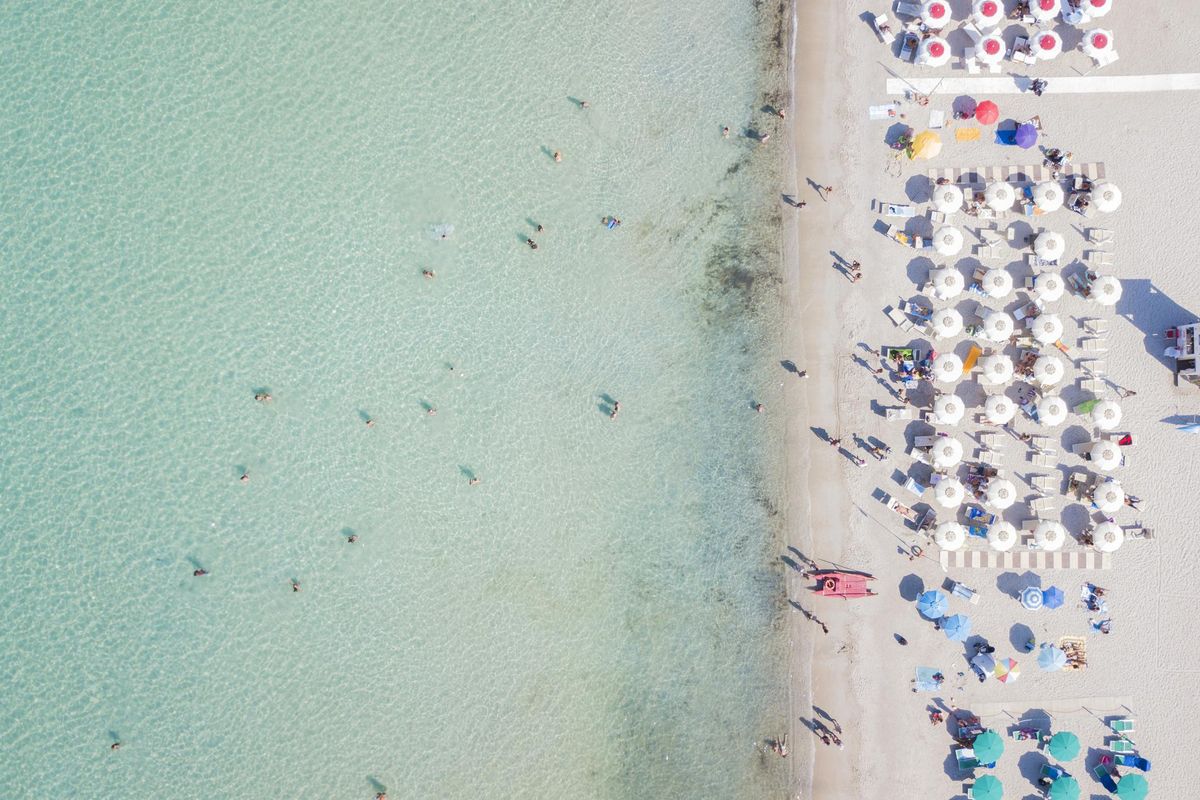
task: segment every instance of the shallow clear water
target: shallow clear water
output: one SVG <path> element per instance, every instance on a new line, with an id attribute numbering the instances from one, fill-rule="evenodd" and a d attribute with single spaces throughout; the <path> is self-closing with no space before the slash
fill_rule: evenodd
<path id="1" fill-rule="evenodd" d="M 739 0 L 706 0 L 685 10 L 662 3 L 443 3 L 182 4 L 177 7 L 8 5 L 0 15 L 0 351 L 5 377 L 0 407 L 0 613 L 3 617 L 0 797 L 368 797 L 385 785 L 393 798 L 765 797 L 782 785 L 782 766 L 753 747 L 785 722 L 771 430 L 748 406 L 769 384 L 775 330 L 773 195 L 758 188 L 772 158 L 735 134 L 761 124 L 773 25 Z M 608 419 L 606 396 L 621 401 L 620 418 Z M 522 244 L 540 222 L 539 251 Z M 599 223 L 609 213 L 624 220 L 614 232 Z"/>

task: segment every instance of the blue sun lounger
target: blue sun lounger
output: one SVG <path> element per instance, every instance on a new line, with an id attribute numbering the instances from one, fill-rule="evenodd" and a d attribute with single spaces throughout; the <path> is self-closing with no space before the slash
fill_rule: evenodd
<path id="1" fill-rule="evenodd" d="M 1118 788 L 1107 765 L 1102 763 L 1095 766 L 1093 773 L 1100 783 L 1104 786 L 1105 790 L 1113 794 L 1117 794 Z"/>
<path id="2" fill-rule="evenodd" d="M 1149 760 L 1135 755 L 1123 754 L 1113 756 L 1114 763 L 1120 766 L 1132 767 L 1147 773 L 1151 768 L 1151 764 Z"/>
<path id="3" fill-rule="evenodd" d="M 914 691 L 923 692 L 932 692 L 937 691 L 940 687 L 940 683 L 934 679 L 934 676 L 941 673 L 940 669 L 928 667 L 916 667 L 916 677 L 914 681 Z"/>

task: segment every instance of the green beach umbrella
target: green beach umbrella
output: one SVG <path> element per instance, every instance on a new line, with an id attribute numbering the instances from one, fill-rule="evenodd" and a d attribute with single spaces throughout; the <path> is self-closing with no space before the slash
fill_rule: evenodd
<path id="1" fill-rule="evenodd" d="M 1070 732 L 1063 731 L 1053 735 L 1050 740 L 1048 749 L 1051 756 L 1057 761 L 1068 761 L 1074 759 L 1080 752 L 1080 743 L 1076 735 Z"/>
<path id="2" fill-rule="evenodd" d="M 1127 774 L 1119 779 L 1117 790 L 1117 795 L 1120 800 L 1141 800 L 1146 797 L 1148 790 L 1148 784 L 1143 776 L 1135 774 Z"/>
<path id="3" fill-rule="evenodd" d="M 1047 797 L 1051 800 L 1078 800 L 1080 793 L 1080 788 L 1076 779 L 1070 776 L 1063 776 L 1056 779 L 1051 786 Z"/>
<path id="4" fill-rule="evenodd" d="M 974 800 L 1001 800 L 1003 792 L 1003 787 L 999 779 L 991 775 L 984 775 L 975 781 L 971 790 L 971 794 Z"/>
<path id="5" fill-rule="evenodd" d="M 997 761 L 1004 751 L 1004 741 L 996 732 L 989 730 L 976 737 L 973 744 L 974 755 L 981 763 L 987 764 Z"/>

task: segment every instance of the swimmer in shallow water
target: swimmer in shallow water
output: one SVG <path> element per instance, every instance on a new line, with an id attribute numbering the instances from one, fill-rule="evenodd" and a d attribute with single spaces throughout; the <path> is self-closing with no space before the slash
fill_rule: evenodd
<path id="1" fill-rule="evenodd" d="M 255 393 L 255 400 L 263 403 L 268 403 L 272 401 L 273 397 L 268 393 L 262 392 L 264 393 Z"/>

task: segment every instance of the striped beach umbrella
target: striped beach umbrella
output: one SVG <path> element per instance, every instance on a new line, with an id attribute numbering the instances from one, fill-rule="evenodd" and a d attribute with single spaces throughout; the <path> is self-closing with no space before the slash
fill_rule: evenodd
<path id="1" fill-rule="evenodd" d="M 1059 233 L 1052 231 L 1044 231 L 1038 234 L 1034 242 L 1034 251 L 1040 258 L 1050 261 L 1056 261 L 1063 256 L 1065 249 L 1065 238 Z"/>
<path id="2" fill-rule="evenodd" d="M 971 629 L 971 624 L 969 618 L 961 614 L 957 614 L 950 617 L 944 618 L 941 624 L 943 631 L 949 640 L 956 641 L 964 641 L 969 637 Z"/>
<path id="3" fill-rule="evenodd" d="M 1039 299 L 1048 302 L 1060 300 L 1065 290 L 1065 283 L 1059 274 L 1048 272 L 1043 272 L 1034 277 L 1034 290 Z"/>
<path id="4" fill-rule="evenodd" d="M 1107 521 L 1098 525 L 1093 532 L 1094 548 L 1101 552 L 1114 552 L 1119 549 L 1125 538 L 1124 530 L 1116 523 Z"/>
<path id="5" fill-rule="evenodd" d="M 1011 550 L 1017 542 L 1018 537 L 1016 529 L 1011 523 L 1001 521 L 995 523 L 988 527 L 987 538 L 990 546 L 995 550 L 1001 552 Z"/>
<path id="6" fill-rule="evenodd" d="M 1148 792 L 1148 783 L 1144 777 L 1140 775 L 1131 773 L 1127 773 L 1119 779 L 1117 786 L 1117 797 L 1121 800 L 1143 800 L 1146 796 Z"/>
<path id="7" fill-rule="evenodd" d="M 1091 418 L 1093 423 L 1097 428 L 1107 431 L 1114 429 L 1121 421 L 1123 414 L 1121 407 L 1117 402 L 1110 400 L 1100 400 L 1091 408 Z"/>
<path id="8" fill-rule="evenodd" d="M 1001 35 L 993 31 L 983 38 L 976 47 L 976 56 L 978 60 L 986 64 L 993 64 L 1001 62 L 1005 56 L 1006 48 L 1005 43 Z"/>
<path id="9" fill-rule="evenodd" d="M 1043 597 L 1040 588 L 1035 586 L 1030 586 L 1023 590 L 1020 596 L 1021 604 L 1028 610 L 1041 610 L 1043 603 Z"/>
<path id="10" fill-rule="evenodd" d="M 1015 324 L 1011 316 L 1006 312 L 999 310 L 991 310 L 983 319 L 983 334 L 992 342 L 1003 342 L 1008 340 L 1014 332 Z"/>
<path id="11" fill-rule="evenodd" d="M 1007 423 L 1013 419 L 1016 413 L 1017 407 L 1015 402 L 1003 394 L 989 395 L 985 402 L 984 411 L 986 418 L 993 424 L 1002 425 Z"/>
<path id="12" fill-rule="evenodd" d="M 944 267 L 930 271 L 930 280 L 933 286 L 934 293 L 939 299 L 948 300 L 958 296 L 965 289 L 965 280 L 961 272 L 951 267 Z"/>
<path id="13" fill-rule="evenodd" d="M 933 67 L 943 66 L 951 60 L 951 52 L 949 44 L 945 39 L 937 36 L 931 36 L 920 43 L 915 64 Z"/>
<path id="14" fill-rule="evenodd" d="M 1085 54 L 1095 59 L 1102 57 L 1112 52 L 1113 48 L 1113 34 L 1109 31 L 1099 28 L 1090 31 L 1084 36 L 1080 46 Z"/>
<path id="15" fill-rule="evenodd" d="M 948 597 L 938 590 L 929 590 L 919 596 L 917 602 L 917 610 L 922 617 L 931 620 L 936 620 L 943 617 L 948 607 Z"/>
<path id="16" fill-rule="evenodd" d="M 1039 423 L 1048 427 L 1052 427 L 1062 424 L 1068 416 L 1068 408 L 1065 401 L 1057 395 L 1051 395 L 1041 398 L 1036 407 L 1037 415 Z"/>
<path id="17" fill-rule="evenodd" d="M 1112 213 L 1120 207 L 1122 199 L 1122 193 L 1116 185 L 1109 182 L 1105 182 L 1094 186 L 1090 194 L 1091 202 L 1097 211 L 1104 213 Z"/>
<path id="18" fill-rule="evenodd" d="M 934 488 L 934 497 L 939 506 L 950 509 L 959 507 L 965 498 L 965 490 L 961 482 L 953 478 L 942 478 Z"/>
<path id="19" fill-rule="evenodd" d="M 999 181 L 988 184 L 985 190 L 985 204 L 997 211 L 1009 211 L 1015 201 L 1015 191 L 1009 183 Z"/>
<path id="20" fill-rule="evenodd" d="M 1002 299 L 1013 291 L 1013 280 L 1011 274 L 1003 268 L 996 267 L 986 271 L 981 281 L 982 290 L 992 299 Z"/>
<path id="21" fill-rule="evenodd" d="M 1034 338 L 1040 343 L 1048 344 L 1058 341 L 1064 333 L 1064 326 L 1059 316 L 1055 314 L 1041 314 L 1033 320 L 1031 326 Z"/>
<path id="22" fill-rule="evenodd" d="M 1002 800 L 1003 792 L 1003 786 L 999 779 L 993 775 L 984 775 L 975 780 L 970 789 L 970 796 L 975 800 Z"/>
<path id="23" fill-rule="evenodd" d="M 963 363 L 960 357 L 952 352 L 940 353 L 934 360 L 931 369 L 934 380 L 944 383 L 953 383 L 961 378 L 963 369 Z"/>
<path id="24" fill-rule="evenodd" d="M 940 437 L 931 449 L 933 467 L 940 469 L 948 469 L 961 462 L 964 452 L 964 448 L 960 441 L 952 437 Z"/>
<path id="25" fill-rule="evenodd" d="M 1114 513 L 1124 505 L 1126 496 L 1119 482 L 1109 479 L 1095 489 L 1093 495 L 1093 502 L 1099 511 L 1106 513 Z"/>
<path id="26" fill-rule="evenodd" d="M 1060 13 L 1061 9 L 1060 0 L 1033 0 L 1030 4 L 1030 12 L 1036 21 L 1041 22 L 1049 22 Z"/>
<path id="27" fill-rule="evenodd" d="M 990 385 L 997 386 L 1002 385 L 1011 380 L 1014 374 L 1014 367 L 1010 357 L 997 353 L 986 357 L 980 361 L 981 374 L 985 382 Z"/>
<path id="28" fill-rule="evenodd" d="M 1065 370 L 1062 360 L 1055 356 L 1047 354 L 1038 357 L 1033 364 L 1033 378 L 1044 386 L 1054 385 L 1062 381 L 1065 376 Z"/>
<path id="29" fill-rule="evenodd" d="M 1035 34 L 1033 44 L 1034 54 L 1040 60 L 1047 61 L 1055 58 L 1063 52 L 1063 42 L 1061 36 L 1054 31 L 1048 30 Z"/>
<path id="30" fill-rule="evenodd" d="M 938 424 L 955 425 L 965 416 L 965 405 L 961 398 L 950 394 L 943 394 L 934 401 L 934 413 Z M 949 437 L 940 437 L 948 441 L 956 441 Z M 933 450 L 937 450 L 936 444 Z"/>
<path id="31" fill-rule="evenodd" d="M 1080 795 L 1080 788 L 1078 783 L 1075 778 L 1067 775 L 1063 775 L 1054 780 L 1047 794 L 1048 800 L 1078 800 Z"/>
<path id="32" fill-rule="evenodd" d="M 951 21 L 951 11 L 948 3 L 943 0 L 928 0 L 922 5 L 921 19 L 925 26 L 931 29 L 941 29 Z"/>
<path id="33" fill-rule="evenodd" d="M 1054 181 L 1044 181 L 1035 185 L 1032 190 L 1032 195 L 1035 206 L 1040 210 L 1048 213 L 1060 209 L 1063 205 L 1065 198 L 1061 185 Z"/>
<path id="34" fill-rule="evenodd" d="M 997 26 L 1004 21 L 1004 9 L 1002 3 L 997 0 L 976 0 L 972 9 L 972 20 L 979 29 L 986 30 Z"/>
<path id="35" fill-rule="evenodd" d="M 1042 643 L 1038 658 L 1038 666 L 1045 671 L 1058 671 L 1064 668 L 1067 662 L 1065 652 L 1051 643 Z M 1051 741 L 1051 752 L 1053 756 L 1053 739 L 1062 734 L 1056 734 Z M 1058 758 L 1058 760 L 1068 760 L 1074 757 L 1074 754 L 1066 758 Z M 1076 739 L 1076 753 L 1078 753 L 1078 740 Z"/>
<path id="36" fill-rule="evenodd" d="M 943 550 L 952 551 L 960 549 L 965 542 L 966 533 L 962 525 L 952 521 L 948 521 L 939 524 L 935 529 L 933 538 L 935 543 Z"/>
<path id="37" fill-rule="evenodd" d="M 981 763 L 989 764 L 997 761 L 1004 754 L 1004 741 L 995 731 L 987 730 L 977 736 L 972 744 L 976 757 Z"/>
<path id="38" fill-rule="evenodd" d="M 1088 298 L 1101 305 L 1108 306 L 1115 305 L 1122 295 L 1122 287 L 1119 279 L 1110 275 L 1103 275 L 1093 280 L 1090 287 Z"/>
<path id="39" fill-rule="evenodd" d="M 1065 528 L 1058 522 L 1051 520 L 1043 520 L 1036 525 L 1034 532 L 1034 540 L 1041 549 L 1047 551 L 1058 551 L 1064 546 L 1067 536 Z"/>
<path id="40" fill-rule="evenodd" d="M 994 671 L 995 678 L 1003 683 L 1014 683 L 1020 676 L 1020 671 L 1018 662 L 1011 658 L 1005 658 L 997 661 Z"/>
<path id="41" fill-rule="evenodd" d="M 1009 508 L 1017 501 L 1017 491 L 1015 486 L 1011 481 L 1004 479 L 993 479 L 988 483 L 985 497 L 987 505 L 998 510 L 1003 510 Z"/>
<path id="42" fill-rule="evenodd" d="M 964 194 L 958 186 L 952 184 L 936 185 L 932 193 L 933 204 L 937 210 L 943 213 L 953 213 L 961 210 L 964 202 Z"/>
<path id="43" fill-rule="evenodd" d="M 964 237 L 961 231 L 953 226 L 946 225 L 939 228 L 934 232 L 932 239 L 935 249 L 939 254 L 950 257 L 956 255 L 962 250 L 964 243 Z"/>

